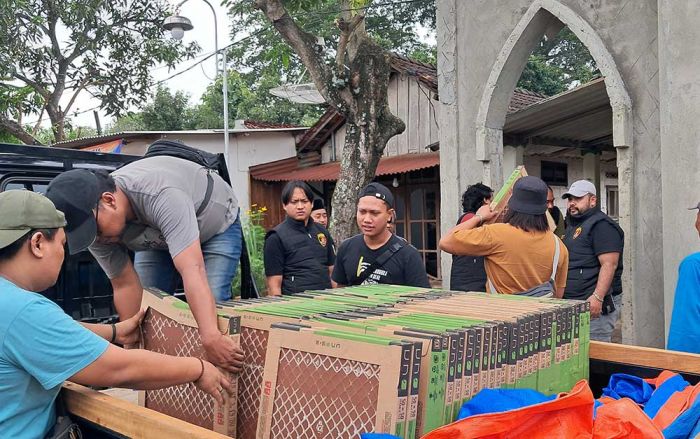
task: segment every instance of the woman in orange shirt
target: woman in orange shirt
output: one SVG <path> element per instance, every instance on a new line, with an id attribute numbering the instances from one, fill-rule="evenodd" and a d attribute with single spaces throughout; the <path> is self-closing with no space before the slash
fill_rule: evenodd
<path id="1" fill-rule="evenodd" d="M 483 224 L 497 216 L 498 212 L 492 211 L 488 205 L 481 207 L 472 218 L 456 226 L 440 239 L 440 249 L 455 255 L 476 255 L 485 257 L 485 267 L 488 279 L 487 290 L 492 293 L 538 295 L 552 294 L 557 297 L 562 297 L 566 282 L 568 263 L 568 252 L 562 241 L 550 231 L 546 217 L 547 201 L 547 186 L 540 178 L 526 175 L 515 183 L 503 224 Z"/>

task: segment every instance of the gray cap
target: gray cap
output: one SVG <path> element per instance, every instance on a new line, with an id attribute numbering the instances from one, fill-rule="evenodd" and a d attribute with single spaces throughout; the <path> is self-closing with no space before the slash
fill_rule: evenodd
<path id="1" fill-rule="evenodd" d="M 700 211 L 700 201 L 696 206 L 688 208 L 688 210 L 694 210 L 696 209 Z"/>
<path id="2" fill-rule="evenodd" d="M 573 183 L 570 187 L 568 191 L 562 195 L 562 199 L 566 199 L 572 196 L 575 197 L 582 197 L 588 194 L 597 195 L 597 191 L 595 185 L 591 182 L 587 180 L 578 180 Z"/>

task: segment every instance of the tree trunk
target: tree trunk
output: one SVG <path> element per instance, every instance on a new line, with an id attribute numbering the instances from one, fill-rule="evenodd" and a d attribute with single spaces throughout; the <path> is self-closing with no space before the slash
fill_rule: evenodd
<path id="1" fill-rule="evenodd" d="M 18 138 L 22 142 L 29 145 L 41 145 L 42 143 L 29 133 L 23 129 L 21 125 L 15 121 L 8 118 L 4 115 L 0 113 L 0 126 L 4 128 L 8 133 Z"/>
<path id="2" fill-rule="evenodd" d="M 405 130 L 405 124 L 390 112 L 387 92 L 391 70 L 388 54 L 365 33 L 364 26 L 364 15 L 352 14 L 348 0 L 337 1 L 342 10 L 339 25 L 341 35 L 334 66 L 329 65 L 323 51 L 316 43 L 316 37 L 300 28 L 288 13 L 281 0 L 254 0 L 255 7 L 262 11 L 287 43 L 298 55 L 308 71 L 316 87 L 326 101 L 346 118 L 346 139 L 341 156 L 341 171 L 332 201 L 331 229 L 337 244 L 356 232 L 356 206 L 359 190 L 374 178 L 377 166 L 389 139 Z"/>
<path id="3" fill-rule="evenodd" d="M 387 93 L 391 70 L 387 55 L 383 49 L 366 36 L 360 36 L 353 46 L 354 57 L 350 66 L 350 85 L 354 99 L 353 106 L 346 116 L 346 137 L 341 156 L 341 166 L 340 175 L 333 195 L 332 206 L 331 230 L 337 243 L 357 233 L 356 216 L 356 206 L 360 190 L 374 179 L 377 166 L 389 139 L 405 130 L 405 123 L 391 113 L 388 104 Z"/>

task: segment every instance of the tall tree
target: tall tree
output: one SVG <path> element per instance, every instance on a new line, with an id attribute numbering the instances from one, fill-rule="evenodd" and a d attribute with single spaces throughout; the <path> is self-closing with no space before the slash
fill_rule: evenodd
<path id="1" fill-rule="evenodd" d="M 229 48 L 229 59 L 238 69 L 248 84 L 251 93 L 241 106 L 241 118 L 250 118 L 282 123 L 291 123 L 305 125 L 315 122 L 324 110 L 317 105 L 292 104 L 288 101 L 270 95 L 270 89 L 279 85 L 310 81 L 308 73 L 294 50 L 284 40 L 263 14 L 253 8 L 253 1 L 229 0 L 232 40 L 246 40 Z M 427 31 L 435 29 L 435 9 L 433 0 L 420 0 L 411 3 L 380 4 L 371 8 L 365 18 L 366 32 L 384 49 L 429 62 L 435 62 L 436 47 L 423 42 L 416 31 L 416 26 L 421 26 Z M 302 1 L 284 2 L 301 29 L 322 39 L 322 47 L 329 53 L 333 52 L 340 33 L 336 21 L 340 6 L 337 0 Z"/>
<path id="2" fill-rule="evenodd" d="M 261 51 L 256 60 L 264 66 L 277 65 L 283 67 L 290 65 L 291 56 L 298 57 L 316 87 L 327 103 L 335 108 L 346 119 L 346 138 L 341 155 L 340 176 L 333 195 L 333 208 L 332 229 L 336 238 L 341 240 L 351 235 L 356 229 L 354 218 L 359 189 L 374 179 L 377 165 L 390 138 L 404 131 L 406 124 L 390 112 L 387 96 L 389 77 L 391 72 L 388 55 L 380 40 L 368 32 L 367 6 L 371 6 L 371 0 L 296 0 L 292 1 L 270 0 L 252 0 L 253 6 L 261 11 L 288 47 L 279 46 L 279 51 Z M 335 27 L 329 33 L 328 28 L 317 27 L 319 23 L 329 17 L 335 18 Z M 265 29 L 250 29 L 256 37 L 264 35 Z M 415 34 L 412 29 L 403 28 L 403 35 Z M 400 3 L 395 8 L 410 5 L 414 3 Z M 230 1 L 233 6 L 244 4 Z"/>
<path id="3" fill-rule="evenodd" d="M 144 106 L 140 116 L 143 125 L 143 129 L 157 131 L 177 131 L 191 128 L 192 109 L 189 104 L 189 95 L 181 91 L 173 93 L 166 87 L 161 85 L 157 88 L 152 101 Z"/>
<path id="4" fill-rule="evenodd" d="M 0 9 L 0 104 L 0 127 L 29 144 L 40 143 L 23 125 L 22 116 L 31 114 L 49 117 L 55 142 L 65 139 L 65 124 L 79 94 L 85 91 L 100 100 L 102 108 L 110 115 L 119 115 L 123 109 L 146 100 L 152 83 L 150 73 L 155 64 L 164 63 L 171 67 L 184 58 L 192 55 L 199 49 L 194 43 L 184 47 L 166 37 L 160 26 L 168 13 L 166 0 L 3 0 Z"/>
<path id="5" fill-rule="evenodd" d="M 519 81 L 517 86 L 550 96 L 557 94 L 573 87 L 590 81 L 601 74 L 587 48 L 568 27 L 564 27 L 554 38 L 543 37 L 532 53 Z"/>
<path id="6" fill-rule="evenodd" d="M 224 127 L 223 110 L 222 76 L 217 76 L 216 80 L 209 85 L 203 94 L 200 99 L 200 103 L 193 108 L 192 122 L 193 128 L 200 129 L 220 129 Z M 227 71 L 228 89 L 228 107 L 229 125 L 233 126 L 234 122 L 238 117 L 240 103 L 249 98 L 250 93 L 249 86 L 238 72 L 234 71 Z"/>

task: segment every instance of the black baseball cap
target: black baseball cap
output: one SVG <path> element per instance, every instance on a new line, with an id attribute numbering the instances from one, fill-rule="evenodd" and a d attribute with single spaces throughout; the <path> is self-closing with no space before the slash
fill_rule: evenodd
<path id="1" fill-rule="evenodd" d="M 318 210 L 325 209 L 325 205 L 323 199 L 319 198 L 315 198 L 313 201 L 311 212 Z"/>
<path id="2" fill-rule="evenodd" d="M 547 209 L 547 194 L 548 188 L 545 182 L 538 177 L 530 176 L 525 176 L 516 181 L 513 187 L 512 195 L 508 203 L 508 208 L 516 212 L 533 215 L 540 215 L 545 213 Z"/>
<path id="3" fill-rule="evenodd" d="M 374 182 L 367 185 L 360 193 L 360 198 L 367 196 L 371 196 L 383 200 L 387 204 L 389 208 L 393 208 L 394 202 L 394 198 L 390 190 L 385 186 L 379 183 Z"/>
<path id="4" fill-rule="evenodd" d="M 66 171 L 54 178 L 48 186 L 45 196 L 52 201 L 58 210 L 62 211 L 65 215 L 67 223 L 66 230 L 68 250 L 71 255 L 78 253 L 88 248 L 95 240 L 97 233 L 97 225 L 94 211 L 103 192 L 110 191 L 107 181 L 108 175 L 104 170 L 95 172 L 83 169 Z"/>

